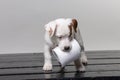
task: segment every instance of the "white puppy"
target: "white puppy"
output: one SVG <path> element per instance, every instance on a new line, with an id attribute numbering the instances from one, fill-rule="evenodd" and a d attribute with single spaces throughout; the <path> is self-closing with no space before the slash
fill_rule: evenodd
<path id="1" fill-rule="evenodd" d="M 76 39 L 81 47 L 81 55 L 80 59 L 74 61 L 74 63 L 76 67 L 77 70 L 81 71 L 85 71 L 85 68 L 83 64 L 87 64 L 87 58 L 85 54 L 84 47 L 82 39 L 80 32 L 80 31 L 77 25 L 78 25 L 78 23 L 76 19 L 68 19 L 60 18 L 62 19 L 57 19 L 53 21 L 52 21 L 45 25 L 45 31 L 46 29 L 45 36 L 45 40 L 46 42 L 44 48 L 44 61 L 45 61 L 44 63 L 43 70 L 47 71 L 52 70 L 52 64 L 51 57 L 52 49 L 56 47 L 56 46 L 60 47 L 61 50 L 66 51 L 70 51 L 72 47 L 71 46 L 70 42 L 72 39 Z"/>

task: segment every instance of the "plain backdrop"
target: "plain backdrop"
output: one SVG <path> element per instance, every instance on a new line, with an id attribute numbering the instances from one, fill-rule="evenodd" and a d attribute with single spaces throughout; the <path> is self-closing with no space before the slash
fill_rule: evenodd
<path id="1" fill-rule="evenodd" d="M 86 50 L 120 50 L 120 0 L 0 0 L 0 53 L 22 53 L 43 52 L 44 44 L 44 25 L 50 21 L 59 18 L 76 18 L 78 21 L 81 32 Z"/>

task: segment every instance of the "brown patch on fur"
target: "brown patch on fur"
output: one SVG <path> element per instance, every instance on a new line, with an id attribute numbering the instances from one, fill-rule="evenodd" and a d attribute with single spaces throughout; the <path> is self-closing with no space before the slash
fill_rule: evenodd
<path id="1" fill-rule="evenodd" d="M 72 19 L 72 23 L 74 31 L 77 32 L 77 27 L 78 23 L 76 19 Z"/>
<path id="2" fill-rule="evenodd" d="M 54 30 L 51 28 L 50 27 L 49 34 L 51 37 L 56 33 L 57 25 L 56 25 Z"/>
<path id="3" fill-rule="evenodd" d="M 68 26 L 70 31 L 70 33 L 69 38 L 72 34 L 72 27 L 76 33 L 77 31 L 77 26 L 78 24 L 76 19 L 72 19 L 72 23 Z"/>
<path id="4" fill-rule="evenodd" d="M 69 38 L 72 34 L 72 25 L 67 26 L 69 27 L 70 33 Z"/>
<path id="5" fill-rule="evenodd" d="M 49 33 L 50 37 L 51 36 L 53 31 L 52 28 L 50 28 Z"/>

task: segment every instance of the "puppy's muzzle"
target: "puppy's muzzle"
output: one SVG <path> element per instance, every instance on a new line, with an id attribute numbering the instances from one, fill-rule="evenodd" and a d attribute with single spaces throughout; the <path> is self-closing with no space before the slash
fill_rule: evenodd
<path id="1" fill-rule="evenodd" d="M 70 51 L 71 49 L 71 47 L 69 46 L 65 46 L 64 49 L 64 51 Z"/>

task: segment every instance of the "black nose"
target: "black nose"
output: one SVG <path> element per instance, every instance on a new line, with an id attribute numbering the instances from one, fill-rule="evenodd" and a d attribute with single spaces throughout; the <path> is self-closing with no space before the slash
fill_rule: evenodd
<path id="1" fill-rule="evenodd" d="M 65 50 L 67 51 L 71 49 L 70 48 L 69 46 L 65 46 L 64 49 Z"/>

